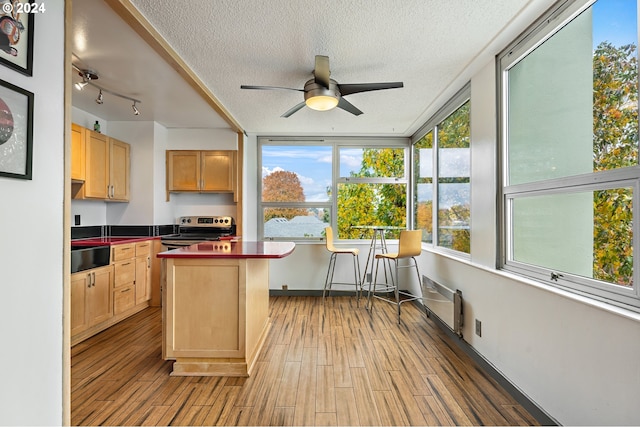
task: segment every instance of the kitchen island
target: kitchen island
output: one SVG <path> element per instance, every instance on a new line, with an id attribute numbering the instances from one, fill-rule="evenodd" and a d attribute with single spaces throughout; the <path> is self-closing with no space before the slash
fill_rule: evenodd
<path id="1" fill-rule="evenodd" d="M 191 376 L 249 376 L 270 328 L 269 311 L 269 261 L 287 256 L 293 252 L 295 244 L 291 242 L 274 242 L 210 241 L 160 253 L 156 256 L 162 260 L 162 277 L 163 335 L 162 352 L 164 360 L 174 360 L 172 375 Z"/>

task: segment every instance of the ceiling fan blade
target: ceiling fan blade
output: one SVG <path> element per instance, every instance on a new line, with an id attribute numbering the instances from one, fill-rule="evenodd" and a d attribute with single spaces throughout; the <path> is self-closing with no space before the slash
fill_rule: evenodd
<path id="1" fill-rule="evenodd" d="M 304 101 L 296 105 L 280 116 L 286 118 L 287 118 L 294 114 L 296 112 L 303 108 L 306 105 Z"/>
<path id="2" fill-rule="evenodd" d="M 387 83 L 372 83 L 350 84 L 338 84 L 338 88 L 342 96 L 363 92 L 387 89 L 399 88 L 403 88 L 403 82 L 389 82 Z"/>
<path id="3" fill-rule="evenodd" d="M 329 89 L 330 85 L 330 75 L 329 56 L 317 55 L 315 57 L 315 67 L 314 71 L 315 83 L 319 84 L 328 89 Z"/>
<path id="4" fill-rule="evenodd" d="M 285 87 L 265 86 L 264 86 L 263 86 L 241 85 L 240 89 L 249 89 L 270 90 L 289 90 L 303 92 L 305 91 L 302 89 L 298 89 Z"/>
<path id="5" fill-rule="evenodd" d="M 340 98 L 337 107 L 338 107 L 353 114 L 357 116 L 363 114 L 363 112 L 361 111 L 356 107 L 352 104 L 347 101 L 343 98 Z"/>

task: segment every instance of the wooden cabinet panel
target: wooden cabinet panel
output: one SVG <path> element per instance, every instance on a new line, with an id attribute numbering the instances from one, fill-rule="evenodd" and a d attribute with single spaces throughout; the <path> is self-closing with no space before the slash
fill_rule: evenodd
<path id="1" fill-rule="evenodd" d="M 167 151 L 167 182 L 169 191 L 198 191 L 200 188 L 200 156 L 198 151 Z"/>
<path id="2" fill-rule="evenodd" d="M 133 284 L 135 280 L 136 276 L 136 265 L 134 259 L 129 260 L 121 261 L 113 263 L 114 269 L 114 287 L 119 287 L 124 285 Z"/>
<path id="3" fill-rule="evenodd" d="M 135 306 L 135 289 L 133 284 L 130 285 L 125 287 L 119 288 L 113 291 L 114 305 L 114 314 L 119 314 Z"/>
<path id="4" fill-rule="evenodd" d="M 96 132 L 86 129 L 85 149 L 86 157 L 86 175 L 84 187 L 84 196 L 87 198 L 93 198 L 106 199 L 108 196 L 108 189 L 110 176 L 109 169 L 109 143 L 106 136 Z"/>
<path id="5" fill-rule="evenodd" d="M 112 251 L 111 256 L 111 262 L 118 261 L 127 260 L 135 256 L 135 243 L 130 243 L 126 244 L 113 245 L 111 248 Z"/>
<path id="6" fill-rule="evenodd" d="M 201 191 L 233 191 L 233 179 L 232 175 L 234 171 L 234 151 L 203 151 L 201 154 L 202 173 L 202 182 Z"/>
<path id="7" fill-rule="evenodd" d="M 196 150 L 167 150 L 167 192 L 236 192 L 236 152 L 231 150 L 204 151 Z"/>
<path id="8" fill-rule="evenodd" d="M 71 163 L 72 195 L 74 199 L 96 199 L 112 201 L 129 201 L 130 195 L 130 145 L 126 143 L 72 123 L 72 154 Z"/>
<path id="9" fill-rule="evenodd" d="M 130 145 L 121 141 L 119 141 L 113 138 L 109 138 L 110 148 L 110 181 L 109 179 L 110 190 L 109 199 L 116 201 L 129 201 L 130 175 Z"/>
<path id="10" fill-rule="evenodd" d="M 151 295 L 151 266 L 150 255 L 144 256 L 136 257 L 135 266 L 135 304 L 141 304 L 150 299 Z"/>
<path id="11" fill-rule="evenodd" d="M 88 322 L 86 300 L 90 282 L 91 275 L 85 271 L 82 272 L 71 274 L 71 320 L 71 335 L 74 335 L 85 330 Z"/>
<path id="12" fill-rule="evenodd" d="M 111 318 L 113 315 L 113 310 L 111 300 L 112 266 L 106 266 L 72 274 L 71 277 L 71 336 L 77 334 Z"/>
<path id="13" fill-rule="evenodd" d="M 111 301 L 111 286 L 113 279 L 112 273 L 113 271 L 111 266 L 104 267 L 98 268 L 92 272 L 93 276 L 92 294 L 89 299 L 90 303 L 88 310 L 90 320 L 88 325 L 92 326 L 102 322 L 112 317 L 113 311 Z"/>
<path id="14" fill-rule="evenodd" d="M 151 254 L 152 239 L 148 241 L 140 242 L 135 243 L 135 256 L 138 257 L 149 255 Z"/>
<path id="15" fill-rule="evenodd" d="M 86 135 L 85 128 L 76 124 L 72 124 L 71 139 L 71 177 L 72 181 L 78 181 L 85 182 L 85 141 Z"/>

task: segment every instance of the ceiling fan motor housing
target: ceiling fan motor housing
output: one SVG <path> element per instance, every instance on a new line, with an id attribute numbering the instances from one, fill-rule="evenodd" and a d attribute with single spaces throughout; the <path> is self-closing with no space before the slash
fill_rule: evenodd
<path id="1" fill-rule="evenodd" d="M 305 83 L 304 90 L 304 96 L 305 102 L 310 108 L 318 110 L 328 110 L 335 107 L 339 103 L 340 94 L 337 82 L 332 79 L 330 80 L 329 89 L 320 84 L 316 83 L 315 79 L 310 79 Z"/>

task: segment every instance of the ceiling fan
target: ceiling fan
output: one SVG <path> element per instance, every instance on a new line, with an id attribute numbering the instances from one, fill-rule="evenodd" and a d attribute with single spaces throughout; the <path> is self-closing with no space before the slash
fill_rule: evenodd
<path id="1" fill-rule="evenodd" d="M 320 111 L 326 111 L 335 108 L 336 106 L 357 116 L 364 113 L 342 97 L 362 92 L 398 88 L 403 88 L 403 82 L 371 83 L 341 84 L 330 78 L 330 73 L 329 60 L 328 56 L 315 55 L 315 67 L 313 71 L 314 77 L 306 82 L 303 89 L 269 86 L 263 86 L 241 85 L 241 89 L 280 90 L 290 90 L 304 92 L 304 101 L 296 105 L 284 113 L 281 117 L 289 117 L 304 107 L 305 105 L 312 109 Z"/>

